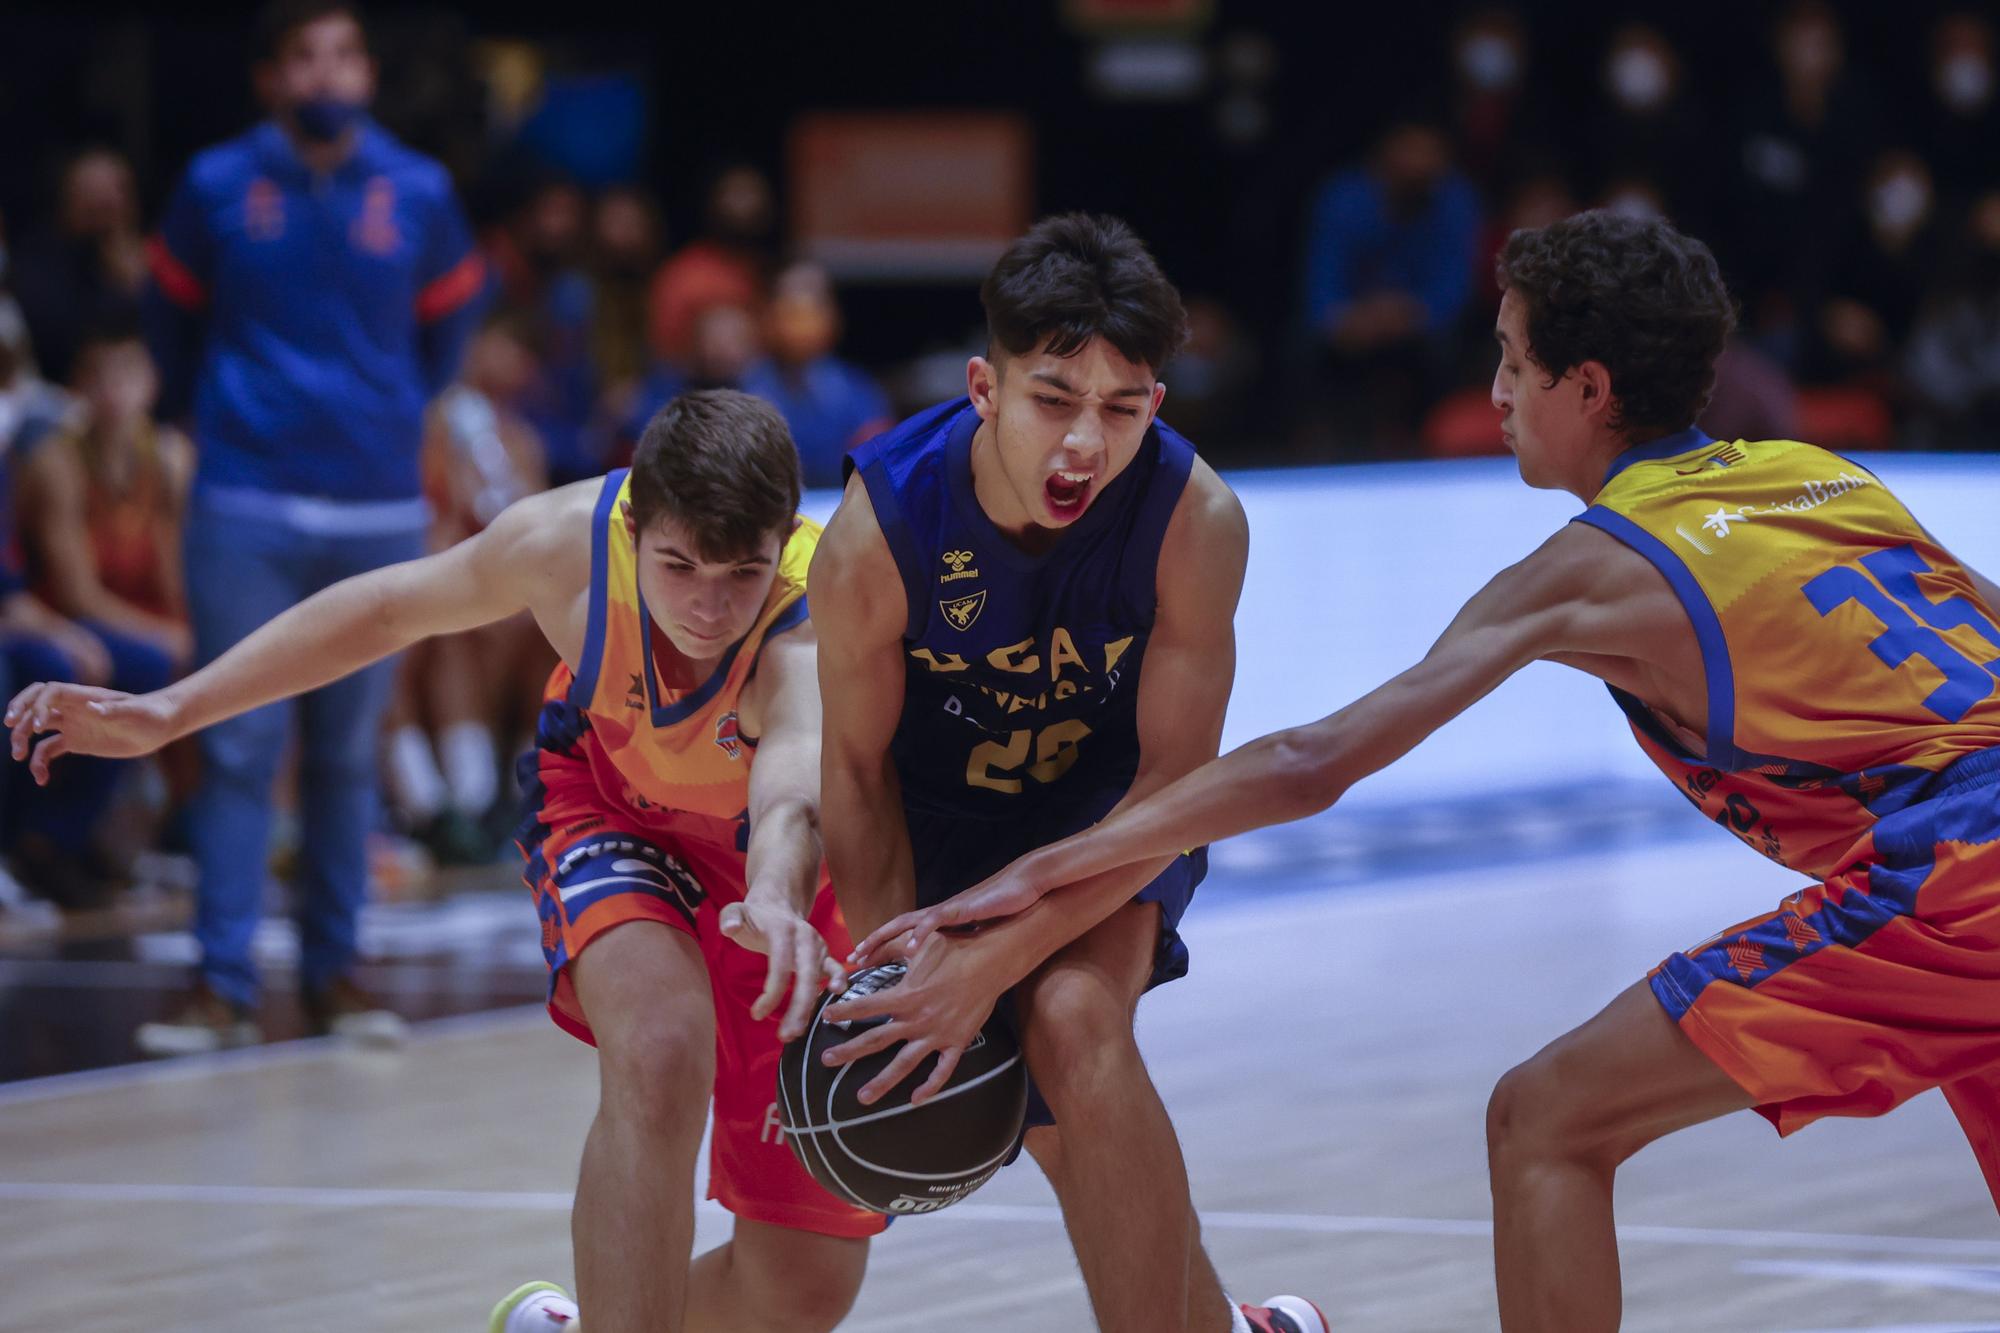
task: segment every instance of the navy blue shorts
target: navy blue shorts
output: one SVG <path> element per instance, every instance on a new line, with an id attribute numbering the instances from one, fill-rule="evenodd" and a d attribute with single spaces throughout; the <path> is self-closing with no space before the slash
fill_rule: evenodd
<path id="1" fill-rule="evenodd" d="M 1000 823 L 906 809 L 919 907 L 935 904 L 983 881 L 1022 855 L 1062 839 L 1104 818 L 1123 793 L 1104 800 Z M 1177 927 L 1208 867 L 1206 846 L 1180 856 L 1134 896 L 1134 901 L 1159 903 L 1161 909 L 1159 933 L 1148 989 L 1186 975 L 1190 956 Z M 1054 1124 L 1054 1117 L 1031 1080 L 1027 1126 Z M 1002 1011 L 1012 1013 L 1011 995 L 1002 1001 Z"/>

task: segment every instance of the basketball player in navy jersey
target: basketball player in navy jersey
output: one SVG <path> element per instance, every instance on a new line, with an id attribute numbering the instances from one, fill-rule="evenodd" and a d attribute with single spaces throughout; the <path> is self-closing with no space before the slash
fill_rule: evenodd
<path id="1" fill-rule="evenodd" d="M 1239 502 L 1185 440 L 1156 419 L 1166 390 L 1156 376 L 1186 336 L 1182 301 L 1138 238 L 1116 219 L 1071 215 L 1045 220 L 1005 252 L 982 288 L 990 350 L 968 362 L 966 397 L 928 410 L 854 452 L 844 500 L 828 526 L 811 571 L 825 709 L 822 806 L 826 853 L 843 912 L 858 934 L 977 883 L 1018 855 L 1077 831 L 1215 757 L 1234 672 L 1233 619 L 1247 556 L 1247 525 Z M 1199 849 L 1114 872 L 1119 887 L 1079 913 L 1080 895 L 1057 896 L 975 937 L 934 936 L 881 1005 L 898 1016 L 830 1053 L 838 1064 L 922 1031 L 859 1096 L 870 1103 L 930 1063 L 915 1098 L 933 1096 L 996 1003 L 1010 1003 L 1035 1082 L 1027 1144 L 1056 1190 L 1100 1327 L 1117 1331 L 1321 1333 L 1325 1325 L 1307 1301 L 1279 1297 L 1268 1307 L 1238 1307 L 1226 1297 L 1202 1249 L 1177 1138 L 1138 1052 L 1131 1021 L 1142 992 L 1187 970 L 1177 924 L 1206 866 Z"/>

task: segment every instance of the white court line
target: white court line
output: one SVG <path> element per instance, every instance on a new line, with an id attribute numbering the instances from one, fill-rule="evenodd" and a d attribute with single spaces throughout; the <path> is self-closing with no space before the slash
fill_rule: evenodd
<path id="1" fill-rule="evenodd" d="M 115 1088 L 181 1082 L 229 1072 L 281 1067 L 335 1055 L 348 1048 L 340 1038 L 322 1037 L 269 1043 L 216 1053 L 45 1076 L 0 1085 L 0 1108 Z M 531 1004 L 411 1022 L 405 1048 L 467 1036 L 479 1036 L 548 1021 L 546 1007 L 540 1004 Z"/>
<path id="2" fill-rule="evenodd" d="M 0 1181 L 0 1201 L 210 1204 L 373 1210 L 394 1207 L 423 1207 L 477 1211 L 569 1211 L 571 1193 L 369 1188 Z M 1904 1254 L 2000 1261 L 2000 1241 L 1905 1236 L 1631 1225 L 1617 1228 L 1622 1242 L 1749 1249 L 1857 1250 L 1875 1254 Z M 1479 1220 L 1386 1217 L 1200 1210 L 1203 1227 L 1221 1230 L 1288 1232 L 1302 1234 L 1364 1234 L 1490 1238 L 1491 1223 Z M 925 1215 L 921 1222 L 1062 1224 L 1060 1209 L 1047 1205 L 966 1203 Z M 718 1216 L 726 1215 L 720 1205 L 704 1200 L 699 1210 Z"/>

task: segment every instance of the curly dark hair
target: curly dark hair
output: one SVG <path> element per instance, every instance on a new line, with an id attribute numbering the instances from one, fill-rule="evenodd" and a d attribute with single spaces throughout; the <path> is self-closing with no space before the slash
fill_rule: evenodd
<path id="1" fill-rule="evenodd" d="M 1498 282 L 1524 302 L 1529 356 L 1553 384 L 1584 361 L 1598 361 L 1609 371 L 1615 397 L 1614 427 L 1633 440 L 1682 430 L 1694 424 L 1713 390 L 1716 361 L 1736 323 L 1735 307 L 1710 248 L 1662 220 L 1633 218 L 1593 209 L 1537 229 L 1513 231 L 1496 262 Z"/>
<path id="2" fill-rule="evenodd" d="M 1017 356 L 1045 345 L 1050 354 L 1064 358 L 1079 351 L 1094 337 L 1104 337 L 1128 360 L 1158 372 L 1187 339 L 1187 318 L 1180 296 L 1144 244 L 1126 223 L 1112 216 L 1072 213 L 1044 219 L 1006 250 L 982 285 L 981 299 L 987 315 L 990 346 Z"/>
<path id="3" fill-rule="evenodd" d="M 785 418 L 769 402 L 735 390 L 715 389 L 680 393 L 653 417 L 638 440 L 630 474 L 630 509 L 634 525 L 641 533 L 661 518 L 669 518 L 687 529 L 700 559 L 724 563 L 754 555 L 769 534 L 787 532 L 800 501 L 800 462 Z"/>

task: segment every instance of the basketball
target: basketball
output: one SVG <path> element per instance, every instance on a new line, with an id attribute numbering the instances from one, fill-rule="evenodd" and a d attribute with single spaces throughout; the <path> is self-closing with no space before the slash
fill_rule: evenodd
<path id="1" fill-rule="evenodd" d="M 1027 1070 L 1012 1030 L 992 1016 L 962 1057 L 946 1087 L 921 1106 L 907 1100 L 931 1068 L 929 1060 L 873 1105 L 860 1104 L 856 1093 L 894 1059 L 900 1043 L 841 1067 L 825 1066 L 822 1053 L 886 1018 L 846 1022 L 838 1017 L 841 996 L 823 997 L 805 1034 L 787 1044 L 780 1060 L 779 1103 L 785 1140 L 810 1174 L 833 1195 L 887 1216 L 929 1213 L 961 1201 L 993 1175 L 1012 1155 L 1024 1127 L 1028 1083 Z M 900 983 L 907 968 L 900 962 L 857 971 L 850 980 L 847 994 L 871 994 Z"/>

